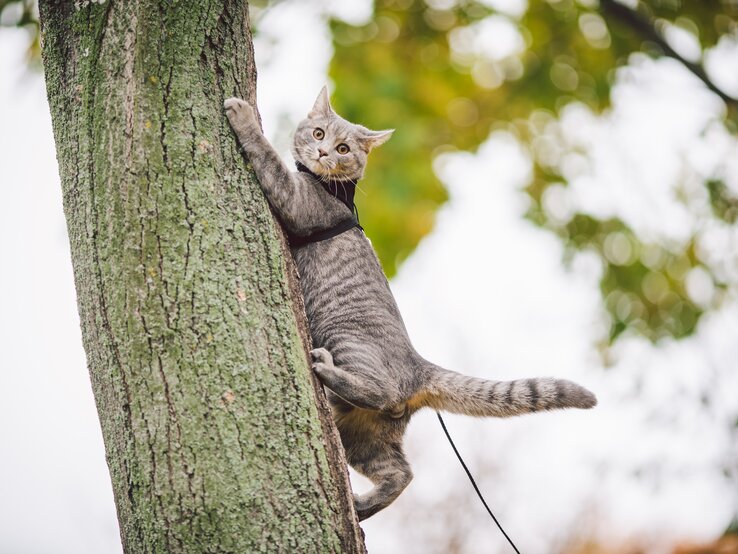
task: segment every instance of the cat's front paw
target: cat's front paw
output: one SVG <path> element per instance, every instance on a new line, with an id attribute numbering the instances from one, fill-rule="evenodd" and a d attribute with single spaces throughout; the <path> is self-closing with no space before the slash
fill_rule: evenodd
<path id="1" fill-rule="evenodd" d="M 230 124 L 235 130 L 244 129 L 251 127 L 259 128 L 254 108 L 245 101 L 241 99 L 233 97 L 225 100 L 224 105 L 225 112 Z"/>

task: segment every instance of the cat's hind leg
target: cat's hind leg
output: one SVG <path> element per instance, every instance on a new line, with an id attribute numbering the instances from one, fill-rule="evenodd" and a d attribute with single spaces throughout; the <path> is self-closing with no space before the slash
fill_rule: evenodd
<path id="1" fill-rule="evenodd" d="M 398 497 L 411 481 L 413 476 L 400 445 L 381 441 L 375 441 L 367 448 L 361 448 L 359 452 L 354 451 L 349 456 L 349 463 L 360 473 L 366 476 L 373 482 L 374 486 L 370 491 L 362 495 L 354 494 L 354 502 L 359 520 L 363 520 L 385 508 Z M 367 456 L 362 459 L 362 454 Z"/>
<path id="2" fill-rule="evenodd" d="M 386 382 L 382 383 L 365 376 L 359 371 L 349 371 L 335 365 L 331 354 L 324 348 L 319 348 L 311 351 L 312 367 L 323 384 L 340 397 L 354 406 L 360 408 L 385 412 L 394 417 L 403 417 L 405 410 L 405 404 L 401 401 L 399 391 L 393 388 Z"/>

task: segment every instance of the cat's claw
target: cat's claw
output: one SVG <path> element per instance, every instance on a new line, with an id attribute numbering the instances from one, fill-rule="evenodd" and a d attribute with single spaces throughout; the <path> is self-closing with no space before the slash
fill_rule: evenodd
<path id="1" fill-rule="evenodd" d="M 224 108 L 231 126 L 235 128 L 242 125 L 251 125 L 257 123 L 254 108 L 245 101 L 238 98 L 233 97 L 225 100 L 224 103 Z"/>
<path id="2" fill-rule="evenodd" d="M 227 110 L 232 109 L 237 110 L 243 106 L 248 106 L 247 102 L 241 99 L 235 97 L 231 97 L 224 101 L 224 108 Z"/>
<path id="3" fill-rule="evenodd" d="M 324 348 L 318 348 L 310 351 L 312 362 L 312 370 L 319 376 L 324 376 L 327 371 L 334 367 L 332 355 Z"/>
<path id="4" fill-rule="evenodd" d="M 318 349 L 311 350 L 310 353 L 314 366 L 319 363 L 327 365 L 333 365 L 333 359 L 331 354 L 324 348 L 316 348 Z"/>

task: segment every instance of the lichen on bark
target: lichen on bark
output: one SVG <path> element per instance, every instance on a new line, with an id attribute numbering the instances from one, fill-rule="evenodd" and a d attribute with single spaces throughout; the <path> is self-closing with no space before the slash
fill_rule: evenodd
<path id="1" fill-rule="evenodd" d="M 176 2 L 161 0 L 114 2 L 99 3 L 41 2 L 43 56 L 75 276 L 84 345 L 106 447 L 124 548 L 128 552 L 364 552 L 363 542 L 353 509 L 342 452 L 322 392 L 310 373 L 306 353 L 308 339 L 293 269 L 283 238 L 252 172 L 248 171 L 222 113 L 223 98 L 236 95 L 255 102 L 255 68 L 246 1 Z"/>

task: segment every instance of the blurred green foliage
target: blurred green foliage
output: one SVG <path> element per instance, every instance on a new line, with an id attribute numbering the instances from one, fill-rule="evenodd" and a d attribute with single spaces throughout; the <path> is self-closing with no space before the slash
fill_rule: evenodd
<path id="1" fill-rule="evenodd" d="M 39 37 L 37 0 L 0 0 L 0 27 L 12 27 L 23 28 L 27 30 L 29 34 L 29 43 L 27 53 L 27 60 L 30 65 L 40 67 L 40 46 Z"/>
<path id="2" fill-rule="evenodd" d="M 338 85 L 333 102 L 339 114 L 377 129 L 398 127 L 402 130 L 374 155 L 362 185 L 370 194 L 360 198 L 362 220 L 389 276 L 432 227 L 436 209 L 446 200 L 445 190 L 433 172 L 431 162 L 440 153 L 461 149 L 474 151 L 497 127 L 513 132 L 528 149 L 535 169 L 526 190 L 532 202 L 528 218 L 560 235 L 570 254 L 583 250 L 594 252 L 603 262 L 601 292 L 612 321 L 609 343 L 628 329 L 655 341 L 664 336 L 681 337 L 691 334 L 704 310 L 717 305 L 726 286 L 696 254 L 695 238 L 680 246 L 645 243 L 622 220 L 600 220 L 588 214 L 574 213 L 566 222 L 552 217 L 544 208 L 543 197 L 549 187 L 567 185 L 561 168 L 566 146 L 557 142 L 558 154 L 552 155 L 549 121 L 556 122 L 564 106 L 578 102 L 599 113 L 608 106 L 615 72 L 635 51 L 658 57 L 669 53 L 669 45 L 659 39 L 670 24 L 692 33 L 704 53 L 725 35 L 735 36 L 738 29 L 738 3 L 730 0 L 640 0 L 636 11 L 613 5 L 613 0 L 532 0 L 516 14 L 494 8 L 500 2 L 459 0 L 376 0 L 372 20 L 359 27 L 335 19 L 331 22 L 335 51 L 329 73 Z M 721 180 L 706 182 L 715 216 L 734 224 L 738 210 L 738 200 L 731 197 Z M 716 293 L 708 303 L 698 304 L 686 291 L 685 278 L 693 268 L 708 276 Z M 514 48 L 499 52 L 479 51 L 479 42 L 496 33 L 509 35 Z M 729 98 L 724 124 L 735 130 L 736 104 Z M 697 74 L 702 70 L 698 62 L 681 60 Z"/>
<path id="3" fill-rule="evenodd" d="M 432 228 L 436 211 L 448 198 L 431 165 L 437 155 L 454 150 L 475 150 L 497 127 L 513 133 L 527 148 L 533 163 L 533 177 L 525 189 L 531 200 L 529 220 L 557 234 L 566 244 L 567 258 L 584 249 L 597 255 L 604 267 L 600 285 L 604 304 L 612 320 L 608 343 L 628 329 L 655 341 L 664 336 L 679 338 L 691 334 L 704 311 L 717 306 L 730 286 L 701 259 L 696 236 L 678 246 L 645 242 L 620 219 L 598 219 L 590 214 L 573 213 L 565 221 L 546 212 L 544 198 L 551 187 L 568 185 L 562 167 L 567 147 L 552 130 L 565 106 L 579 102 L 597 113 L 608 107 L 616 69 L 626 64 L 631 54 L 641 52 L 654 57 L 675 54 L 661 37 L 668 28 L 678 28 L 692 35 L 703 53 L 726 36 L 738 36 L 738 3 L 734 0 L 639 0 L 634 11 L 613 0 L 531 0 L 510 11 L 511 2 L 491 0 L 376 0 L 371 21 L 358 27 L 336 19 L 330 22 L 335 52 L 329 70 L 338 85 L 333 103 L 340 114 L 375 129 L 400 128 L 391 141 L 374 153 L 359 194 L 362 223 L 366 228 L 389 277 Z M 0 0 L 0 25 L 29 29 L 29 62 L 40 63 L 36 0 Z M 718 175 L 704 182 L 714 218 L 730 226 L 738 221 L 738 201 Z M 696 269 L 716 292 L 708 302 L 691 298 L 685 278 Z M 480 52 L 479 43 L 494 35 L 507 36 L 508 50 Z M 723 124 L 734 133 L 736 127 L 737 102 L 727 97 Z M 700 66 L 701 59 L 681 62 L 713 87 Z M 254 0 L 255 7 L 263 8 L 279 0 Z"/>
<path id="4" fill-rule="evenodd" d="M 706 183 L 712 208 L 715 216 L 728 223 L 734 224 L 738 218 L 738 198 L 731 195 L 723 181 L 718 179 L 709 179 Z"/>

